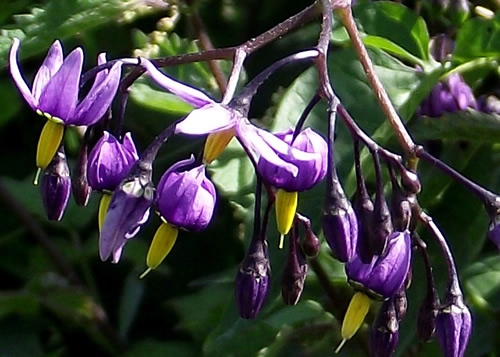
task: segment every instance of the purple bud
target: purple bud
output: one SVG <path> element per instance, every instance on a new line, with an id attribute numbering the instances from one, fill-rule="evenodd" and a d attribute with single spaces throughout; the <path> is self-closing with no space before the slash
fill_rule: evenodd
<path id="1" fill-rule="evenodd" d="M 204 165 L 198 166 L 188 170 L 185 168 L 193 163 L 193 159 L 180 161 L 167 170 L 160 180 L 157 189 L 157 196 L 156 205 L 160 214 L 169 224 L 196 232 L 205 229 L 211 221 L 215 206 L 216 200 L 216 192 L 213 183 L 207 178 Z"/>
<path id="2" fill-rule="evenodd" d="M 489 239 L 500 249 L 500 214 L 496 214 L 498 215 L 493 216 L 491 222 L 489 226 L 488 234 L 487 234 Z"/>
<path id="3" fill-rule="evenodd" d="M 254 319 L 260 311 L 269 289 L 270 269 L 268 254 L 267 243 L 259 239 L 254 239 L 245 258 L 241 264 L 236 277 L 235 286 L 235 294 L 237 306 L 241 317 L 247 319 Z"/>
<path id="4" fill-rule="evenodd" d="M 302 246 L 302 248 L 304 252 L 307 256 L 312 258 L 317 256 L 321 247 L 321 243 L 319 239 L 314 233 L 310 227 L 306 228 L 306 233 Z"/>
<path id="5" fill-rule="evenodd" d="M 377 154 L 373 152 L 373 155 L 376 177 L 376 194 L 375 198 L 371 224 L 370 226 L 371 234 L 369 247 L 372 255 L 382 255 L 387 245 L 387 240 L 389 236 L 393 231 L 393 227 L 390 213 L 384 193 L 380 160 Z"/>
<path id="6" fill-rule="evenodd" d="M 409 228 L 411 217 L 411 207 L 409 199 L 407 193 L 403 191 L 399 185 L 392 169 L 390 169 L 390 174 L 392 186 L 391 205 L 391 214 L 394 228 L 399 231 L 402 231 Z"/>
<path id="7" fill-rule="evenodd" d="M 101 190 L 114 191 L 128 173 L 132 166 L 138 159 L 138 155 L 130 133 L 126 134 L 123 139 L 123 143 L 121 143 L 112 135 L 105 131 L 103 135 L 96 144 L 90 153 L 88 163 L 88 179 L 89 183 L 94 190 Z"/>
<path id="8" fill-rule="evenodd" d="M 400 173 L 401 177 L 401 183 L 403 188 L 410 193 L 414 194 L 418 194 L 421 190 L 421 184 L 417 174 L 412 171 L 406 169 L 402 169 Z"/>
<path id="9" fill-rule="evenodd" d="M 397 320 L 399 321 L 403 320 L 406 315 L 407 310 L 408 306 L 407 294 L 406 293 L 406 288 L 403 286 L 402 288 L 398 290 L 394 296 L 393 295 L 394 306 L 396 313 Z"/>
<path id="10" fill-rule="evenodd" d="M 363 263 L 358 256 L 346 264 L 346 271 L 349 281 L 355 288 L 363 290 L 372 295 L 379 297 L 387 298 L 391 297 L 403 286 L 409 270 L 411 258 L 411 244 L 410 235 L 408 231 L 402 232 L 393 232 L 388 238 L 387 248 L 383 255 L 373 257 L 372 261 L 368 264 Z"/>
<path id="11" fill-rule="evenodd" d="M 471 314 L 468 308 L 464 303 L 462 297 L 458 297 L 455 301 L 445 305 L 445 306 L 440 309 L 436 321 L 436 329 L 437 335 L 440 345 L 445 357 L 463 357 L 471 334 L 472 324 L 472 319 Z"/>
<path id="12" fill-rule="evenodd" d="M 63 215 L 69 199 L 71 187 L 71 179 L 63 147 L 61 147 L 54 157 L 43 175 L 41 186 L 42 200 L 49 220 L 60 221 Z"/>
<path id="13" fill-rule="evenodd" d="M 390 299 L 384 302 L 372 327 L 370 337 L 370 357 L 390 357 L 394 354 L 399 338 L 399 320 L 397 316 L 397 313 L 393 299 Z"/>
<path id="14" fill-rule="evenodd" d="M 433 285 L 428 291 L 419 309 L 417 321 L 417 332 L 419 337 L 422 342 L 426 342 L 430 340 L 434 337 L 436 328 L 436 319 L 438 314 L 439 302 L 439 298 L 436 291 Z"/>
<path id="15" fill-rule="evenodd" d="M 305 153 L 309 159 L 301 158 L 295 155 L 291 150 L 286 154 L 276 152 L 279 158 L 286 162 L 290 163 L 297 167 L 297 172 L 295 173 L 284 167 L 267 160 L 263 155 L 258 162 L 257 167 L 258 171 L 266 182 L 278 188 L 281 188 L 289 192 L 301 192 L 310 189 L 325 177 L 327 166 L 327 145 L 325 139 L 308 127 L 297 135 L 294 141 L 292 130 L 274 135 L 294 149 L 296 153 Z"/>
<path id="16" fill-rule="evenodd" d="M 281 287 L 282 297 L 285 304 L 294 305 L 298 302 L 303 291 L 305 280 L 307 275 L 308 267 L 304 254 L 298 244 L 299 239 L 296 228 L 292 228 L 290 239 L 290 245 L 288 259 L 283 272 Z"/>
<path id="17" fill-rule="evenodd" d="M 327 242 L 336 258 L 343 262 L 347 262 L 351 260 L 356 253 L 356 248 L 358 236 L 358 224 L 356 216 L 350 203 L 344 195 L 343 197 L 335 198 L 331 200 L 326 199 L 323 214 L 322 227 Z"/>

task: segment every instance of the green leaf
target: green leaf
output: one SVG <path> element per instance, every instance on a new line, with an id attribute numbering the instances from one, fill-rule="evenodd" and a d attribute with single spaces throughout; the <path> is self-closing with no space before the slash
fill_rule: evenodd
<path id="1" fill-rule="evenodd" d="M 133 344 L 128 350 L 124 357 L 164 357 L 168 356 L 185 357 L 195 357 L 199 356 L 199 351 L 190 343 L 186 342 L 174 341 L 164 342 L 151 339 L 146 339 Z"/>
<path id="2" fill-rule="evenodd" d="M 383 38 L 392 42 L 406 51 L 421 59 L 429 60 L 428 47 L 429 41 L 429 37 L 425 21 L 411 10 L 404 6 L 393 2 L 384 1 L 361 4 L 354 8 L 354 14 L 361 26 L 363 31 L 368 34 Z"/>
<path id="3" fill-rule="evenodd" d="M 6 65 L 7 54 L 10 48 L 13 36 L 22 39 L 21 51 L 23 57 L 34 55 L 46 51 L 55 38 L 65 39 L 103 24 L 119 20 L 127 10 L 133 11 L 137 6 L 133 1 L 111 0 L 107 1 L 95 0 L 76 0 L 72 1 L 54 0 L 39 8 L 32 8 L 30 14 L 15 15 L 16 24 L 7 29 L 2 29 L 0 36 L 0 68 Z"/>
<path id="4" fill-rule="evenodd" d="M 126 337 L 131 326 L 136 316 L 144 294 L 145 287 L 143 281 L 139 279 L 134 271 L 127 276 L 121 297 L 118 314 L 118 329 L 121 336 Z"/>
<path id="5" fill-rule="evenodd" d="M 475 58 L 484 57 L 489 57 L 498 59 L 500 56 L 500 14 L 498 11 L 494 19 L 471 18 L 461 26 L 457 35 L 456 44 L 453 55 L 453 59 L 459 62 L 464 62 Z"/>
<path id="6" fill-rule="evenodd" d="M 489 308 L 500 309 L 500 256 L 491 256 L 473 264 L 464 272 L 467 279 L 466 287 L 469 293 L 474 297 L 474 301 Z"/>
<path id="7" fill-rule="evenodd" d="M 416 65 L 425 66 L 425 63 L 417 57 L 413 55 L 407 51 L 402 47 L 387 39 L 379 36 L 368 35 L 362 38 L 364 44 L 369 47 L 379 48 L 400 58 L 408 61 Z"/>
<path id="8" fill-rule="evenodd" d="M 192 106 L 172 94 L 165 91 L 154 89 L 147 84 L 139 80 L 131 87 L 130 96 L 133 101 L 146 108 L 169 114 L 185 115 L 193 109 Z"/>
<path id="9" fill-rule="evenodd" d="M 448 113 L 440 118 L 433 118 L 425 117 L 419 118 L 412 123 L 411 128 L 412 134 L 419 140 L 445 139 L 458 140 L 467 140 L 483 142 L 500 143 L 500 116 L 476 111 L 472 109 L 464 112 Z"/>

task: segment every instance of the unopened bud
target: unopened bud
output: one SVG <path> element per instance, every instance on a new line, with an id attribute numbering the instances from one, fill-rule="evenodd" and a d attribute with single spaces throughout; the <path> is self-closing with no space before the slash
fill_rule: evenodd
<path id="1" fill-rule="evenodd" d="M 319 239 L 314 233 L 310 227 L 306 229 L 306 234 L 303 243 L 302 248 L 304 252 L 307 256 L 312 258 L 317 256 L 321 247 L 321 243 Z"/>
<path id="2" fill-rule="evenodd" d="M 307 275 L 308 267 L 304 254 L 298 244 L 299 238 L 296 231 L 296 228 L 292 228 L 292 233 L 290 239 L 290 248 L 287 262 L 283 272 L 281 287 L 283 301 L 289 305 L 294 305 L 298 302 L 303 291 L 305 280 Z"/>
<path id="3" fill-rule="evenodd" d="M 375 357 L 390 357 L 394 354 L 399 338 L 399 321 L 394 299 L 390 299 L 384 302 L 372 327 L 370 338 L 370 356 Z"/>
<path id="4" fill-rule="evenodd" d="M 49 220 L 60 221 L 64 213 L 69 199 L 71 187 L 71 179 L 63 147 L 61 146 L 49 164 L 42 178 L 41 188 L 42 200 Z"/>

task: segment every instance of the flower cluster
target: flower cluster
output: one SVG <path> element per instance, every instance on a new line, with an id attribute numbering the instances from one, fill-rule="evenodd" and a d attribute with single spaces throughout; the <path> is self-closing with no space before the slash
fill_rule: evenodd
<path id="1" fill-rule="evenodd" d="M 47 119 L 38 144 L 37 167 L 44 171 L 41 187 L 43 200 L 49 219 L 60 220 L 70 196 L 71 180 L 62 142 L 65 126 L 85 126 L 87 130 L 73 187 L 79 193 L 80 201 L 85 203 L 91 191 L 102 192 L 98 217 L 100 258 L 118 264 L 128 241 L 136 235 L 148 219 L 153 208 L 162 220 L 152 240 L 146 259 L 147 268 L 141 278 L 160 265 L 170 252 L 177 240 L 179 231 L 200 232 L 208 227 L 216 210 L 217 192 L 210 178 L 210 166 L 234 136 L 238 140 L 255 168 L 257 186 L 255 198 L 254 229 L 249 248 L 236 274 L 235 295 L 240 316 L 249 320 L 257 317 L 263 307 L 271 285 L 271 268 L 268 247 L 268 222 L 274 205 L 280 249 L 284 247 L 284 237 L 288 235 L 288 254 L 281 281 L 282 298 L 286 304 L 295 305 L 301 297 L 308 272 L 308 258 L 317 256 L 321 245 L 308 219 L 298 212 L 300 193 L 311 189 L 325 178 L 326 190 L 322 213 L 322 229 L 325 240 L 335 258 L 344 263 L 347 279 L 354 292 L 342 325 L 342 341 L 338 349 L 357 332 L 374 300 L 383 301 L 371 331 L 371 348 L 374 356 L 393 356 L 399 339 L 399 324 L 406 313 L 406 290 L 411 285 L 412 252 L 419 249 L 426 258 L 428 293 L 422 305 L 418 326 L 419 333 L 426 341 L 436 334 L 445 355 L 451 357 L 463 356 L 471 330 L 471 315 L 464 301 L 453 260 L 444 238 L 418 205 L 416 197 L 421 189 L 417 174 L 405 166 L 399 156 L 391 155 L 368 140 L 363 140 L 373 159 L 375 175 L 375 191 L 369 193 L 361 167 L 359 140 L 363 135 L 354 136 L 354 156 L 357 185 L 354 197 L 349 200 L 337 174 L 334 150 L 335 127 L 334 108 L 329 111 L 328 141 L 311 127 L 303 128 L 303 119 L 289 130 L 273 133 L 252 123 L 247 117 L 252 96 L 265 78 L 282 65 L 293 61 L 318 59 L 318 50 L 303 51 L 276 62 L 237 94 L 230 93 L 219 103 L 201 91 L 170 78 L 148 59 L 123 59 L 107 63 L 105 54 L 99 55 L 93 83 L 85 97 L 79 99 L 83 51 L 77 48 L 64 59 L 60 43 L 55 41 L 29 89 L 16 63 L 19 41 L 15 39 L 10 54 L 11 74 L 22 95 L 32 109 Z M 137 149 L 130 133 L 122 134 L 120 124 L 113 134 L 96 124 L 107 114 L 117 92 L 123 65 L 137 65 L 157 84 L 191 105 L 195 109 L 167 128 L 142 152 Z M 439 84 L 421 106 L 420 114 L 433 116 L 477 106 L 471 90 L 458 75 L 450 75 L 445 82 Z M 164 172 L 156 185 L 153 181 L 153 165 L 158 149 L 173 135 L 207 137 L 202 154 L 175 163 Z M 449 269 L 449 283 L 444 303 L 439 302 L 425 245 L 417 235 L 417 224 L 422 221 L 431 231 L 443 249 Z M 489 237 L 499 245 L 498 211 L 493 211 Z M 388 167 L 391 190 L 390 203 L 387 199 L 382 164 Z M 267 193 L 267 207 L 261 211 L 263 191 Z M 91 137 L 98 138 L 93 146 Z"/>

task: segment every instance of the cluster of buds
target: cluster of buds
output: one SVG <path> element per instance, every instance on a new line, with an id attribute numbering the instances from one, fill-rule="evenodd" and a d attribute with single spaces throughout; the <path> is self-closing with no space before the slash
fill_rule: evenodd
<path id="1" fill-rule="evenodd" d="M 71 179 L 62 143 L 65 126 L 85 126 L 86 132 L 80 156 L 74 171 L 73 189 L 78 202 L 85 205 L 92 190 L 102 192 L 98 218 L 100 259 L 118 263 L 127 242 L 136 235 L 148 219 L 152 207 L 159 214 L 161 223 L 152 240 L 146 259 L 147 268 L 141 278 L 160 265 L 175 245 L 179 229 L 196 233 L 207 228 L 213 216 L 217 199 L 216 189 L 208 174 L 211 164 L 235 136 L 254 165 L 257 179 L 253 236 L 236 276 L 235 293 L 239 314 L 246 319 L 258 317 L 269 291 L 271 270 L 268 244 L 277 244 L 282 249 L 288 234 L 288 255 L 281 281 L 283 302 L 295 306 L 301 297 L 308 271 L 307 257 L 312 258 L 318 254 L 320 243 L 308 219 L 298 212 L 299 194 L 312 188 L 326 177 L 326 190 L 322 216 L 323 235 L 334 256 L 344 264 L 348 281 L 355 291 L 344 318 L 341 332 L 342 340 L 338 349 L 357 332 L 374 301 L 382 301 L 378 316 L 372 327 L 371 348 L 374 356 L 393 356 L 399 338 L 399 324 L 406 313 L 406 291 L 411 281 L 412 246 L 423 252 L 427 268 L 428 293 L 422 305 L 419 321 L 419 333 L 426 342 L 436 334 L 447 357 L 463 357 L 471 330 L 471 316 L 463 298 L 453 260 L 445 241 L 429 219 L 424 219 L 416 198 L 421 186 L 417 175 L 381 148 L 353 133 L 357 187 L 352 202 L 346 195 L 337 173 L 334 151 L 335 115 L 329 110 L 328 140 L 311 128 L 302 128 L 311 108 L 307 108 L 295 127 L 286 131 L 274 133 L 253 124 L 248 118 L 249 107 L 256 90 L 269 75 L 287 63 L 320 59 L 320 50 L 302 51 L 279 60 L 259 74 L 235 95 L 235 88 L 229 88 L 222 101 L 218 102 L 199 90 L 170 78 L 148 59 L 121 59 L 107 63 L 105 54 L 99 54 L 97 67 L 82 76 L 83 51 L 77 48 L 64 59 L 60 42 L 53 43 L 29 90 L 16 63 L 20 42 L 15 39 L 10 54 L 11 74 L 22 95 L 33 110 L 47 119 L 41 134 L 36 158 L 37 176 L 45 169 L 42 179 L 42 196 L 49 219 L 60 220 L 70 196 Z M 195 109 L 168 127 L 142 152 L 136 148 L 131 133 L 121 134 L 122 113 L 116 115 L 118 124 L 113 134 L 106 130 L 104 117 L 113 118 L 110 107 L 118 90 L 123 66 L 136 66 L 158 85 L 188 103 Z M 452 75 L 434 89 L 420 109 L 421 114 L 431 116 L 477 106 L 472 92 L 458 75 Z M 153 164 L 160 147 L 173 135 L 207 138 L 201 154 L 178 162 L 165 171 L 156 186 L 152 179 Z M 425 246 L 416 233 L 418 220 L 425 222 L 442 246 L 449 269 L 449 285 L 444 302 L 439 303 Z M 374 193 L 368 191 L 360 160 L 360 141 L 364 142 L 372 155 L 376 180 Z M 274 205 L 279 242 L 268 242 L 268 221 Z M 382 164 L 387 164 L 392 190 L 390 203 L 386 198 Z M 493 216 L 490 237 L 499 242 L 498 209 Z M 84 99 L 79 98 L 80 87 L 93 76 L 95 80 Z M 242 63 L 234 66 L 230 83 L 237 83 Z M 267 206 L 261 215 L 263 186 L 267 195 Z M 91 137 L 98 138 L 91 146 Z"/>

